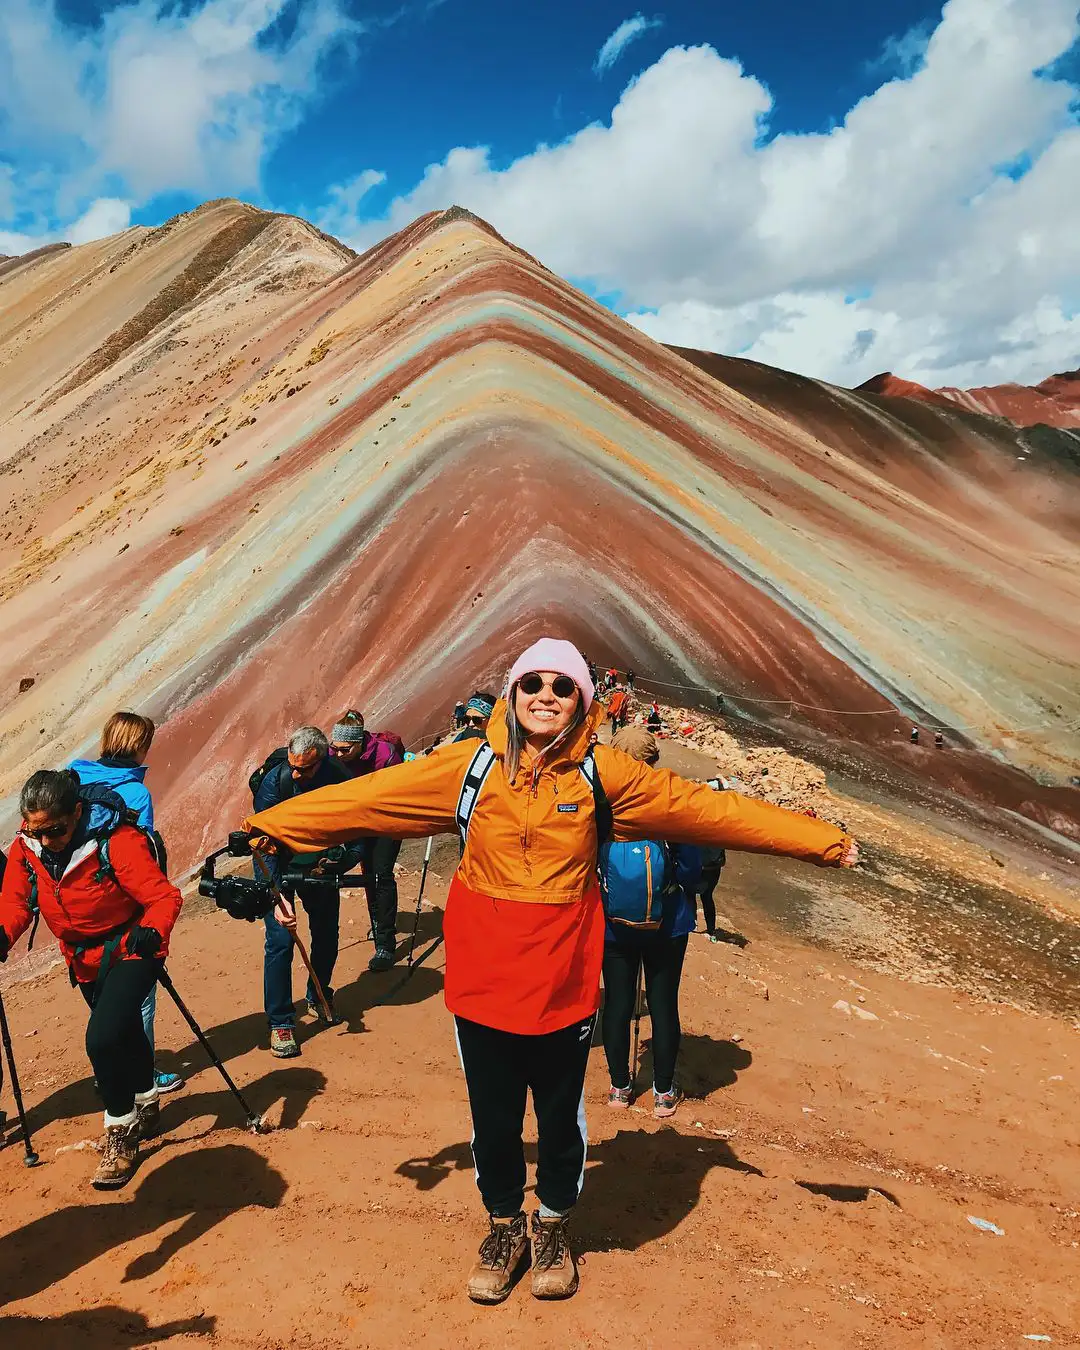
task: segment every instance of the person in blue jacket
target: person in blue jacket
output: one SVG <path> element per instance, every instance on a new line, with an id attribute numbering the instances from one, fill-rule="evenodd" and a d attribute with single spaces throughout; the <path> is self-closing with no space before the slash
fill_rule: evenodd
<path id="1" fill-rule="evenodd" d="M 674 882 L 662 897 L 661 921 L 659 929 L 640 929 L 607 920 L 603 964 L 604 1001 L 601 1029 L 610 1078 L 609 1107 L 628 1108 L 634 1097 L 633 1070 L 629 1064 L 632 1021 L 639 982 L 642 973 L 652 1032 L 654 1117 L 662 1119 L 675 1115 L 681 1096 L 674 1077 L 681 1038 L 678 996 L 688 937 L 696 925 L 695 887 L 701 872 L 701 851 L 695 846 L 666 843 L 660 844 L 672 865 Z M 646 764 L 655 765 L 659 758 L 659 747 L 653 733 L 633 724 L 617 732 L 611 746 Z M 603 850 L 600 870 L 602 893 L 606 893 Z"/>
<path id="2" fill-rule="evenodd" d="M 130 809 L 136 813 L 138 826 L 157 839 L 157 856 L 165 868 L 164 845 L 160 835 L 155 835 L 153 804 L 151 794 L 144 781 L 147 772 L 145 762 L 155 734 L 155 724 L 151 719 L 129 711 L 118 711 L 109 718 L 103 730 L 99 760 L 75 760 L 69 767 L 75 771 L 82 785 L 100 784 L 116 792 Z M 142 1005 L 143 1026 L 150 1045 L 154 1048 L 154 1022 L 156 1010 L 156 983 Z M 184 1085 L 180 1075 L 155 1070 L 155 1082 L 159 1092 L 173 1091 Z"/>

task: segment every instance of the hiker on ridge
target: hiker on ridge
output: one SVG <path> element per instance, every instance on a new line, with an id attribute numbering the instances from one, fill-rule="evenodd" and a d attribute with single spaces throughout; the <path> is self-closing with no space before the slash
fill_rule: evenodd
<path id="1" fill-rule="evenodd" d="M 158 850 L 158 861 L 163 872 L 167 871 L 164 841 L 155 830 L 152 796 L 145 784 L 146 761 L 155 733 L 155 724 L 151 719 L 129 711 L 118 711 L 109 718 L 102 732 L 100 756 L 96 761 L 77 759 L 69 767 L 77 773 L 82 784 L 100 784 L 113 790 L 136 815 L 138 825 L 154 837 Z M 147 996 L 142 1009 L 143 1026 L 152 1051 L 155 1045 L 154 1025 L 157 987 L 156 982 Z M 159 1092 L 170 1092 L 185 1086 L 181 1077 L 174 1073 L 155 1070 L 155 1083 Z"/>
<path id="2" fill-rule="evenodd" d="M 658 1120 L 674 1116 L 681 1096 L 674 1079 L 681 1034 L 678 993 L 688 937 L 695 924 L 693 889 L 701 870 L 701 850 L 695 846 L 652 841 L 601 844 L 598 869 L 607 913 L 603 962 L 604 1002 L 601 1033 L 610 1077 L 608 1106 L 627 1109 L 634 1099 L 636 1065 L 629 1065 L 631 1028 L 641 976 L 652 1028 L 653 1114 Z M 611 747 L 650 767 L 659 761 L 659 746 L 653 734 L 636 725 L 618 731 Z"/>
<path id="3" fill-rule="evenodd" d="M 401 847 L 400 839 L 382 837 L 365 841 L 364 861 L 374 877 L 366 890 L 375 949 L 368 963 L 369 971 L 378 973 L 392 968 L 396 961 L 398 898 L 395 868 Z M 399 737 L 389 733 L 372 734 L 366 730 L 363 714 L 350 708 L 335 722 L 330 739 L 330 752 L 351 778 L 357 778 L 404 762 L 404 748 Z"/>
<path id="4" fill-rule="evenodd" d="M 454 706 L 453 715 L 453 722 L 455 731 L 459 731 L 464 727 L 466 718 L 466 705 L 464 701 L 459 699 Z"/>
<path id="5" fill-rule="evenodd" d="M 506 1297 L 529 1258 L 529 1228 L 523 1208 L 526 1171 L 522 1134 L 527 1095 L 531 1089 L 538 1124 L 537 1211 L 532 1217 L 532 1291 L 540 1299 L 568 1297 L 577 1289 L 578 1275 L 570 1245 L 569 1218 L 585 1177 L 584 1077 L 596 1012 L 604 944 L 604 918 L 596 872 L 598 837 L 625 840 L 657 838 L 788 855 L 825 866 L 854 866 L 858 851 L 853 839 L 831 825 L 731 793 L 718 794 L 595 742 L 604 714 L 580 653 L 567 641 L 543 638 L 522 654 L 509 672 L 505 698 L 493 711 L 486 744 L 461 743 L 368 780 L 330 787 L 247 818 L 256 849 L 312 850 L 365 833 L 415 838 L 458 830 L 466 845 L 448 896 L 444 920 L 446 1005 L 453 1015 L 469 1096 L 478 1184 L 490 1224 L 467 1287 L 473 1301 L 495 1304 Z"/>
<path id="6" fill-rule="evenodd" d="M 265 810 L 318 788 L 348 781 L 348 771 L 330 754 L 327 739 L 319 728 L 304 725 L 292 733 L 285 758 L 278 751 L 267 760 L 254 792 L 254 809 Z M 270 1029 L 270 1052 L 277 1058 L 291 1058 L 301 1054 L 296 1038 L 296 1014 L 292 991 L 293 938 L 274 909 L 265 914 L 264 981 L 264 1006 Z M 307 914 L 310 927 L 310 955 L 313 968 L 333 1012 L 332 978 L 339 947 L 340 891 L 332 876 L 315 877 L 298 885 L 297 894 Z M 306 991 L 308 1011 L 322 1023 L 326 1020 L 310 978 Z M 269 860 L 274 882 L 281 880 L 278 859 Z"/>
<path id="7" fill-rule="evenodd" d="M 143 1028 L 141 1010 L 168 952 L 170 935 L 183 902 L 180 892 L 163 874 L 145 834 L 107 800 L 93 800 L 99 788 L 83 787 L 72 771 L 39 770 L 27 780 L 20 795 L 21 827 L 11 848 L 0 896 L 0 960 L 5 960 L 10 947 L 32 923 L 34 906 L 58 941 L 71 976 L 91 1010 L 86 1032 L 86 1048 L 105 1108 L 105 1143 L 91 1184 L 102 1190 L 124 1186 L 137 1167 L 139 1143 L 158 1133 L 159 1109 L 153 1053 Z"/>

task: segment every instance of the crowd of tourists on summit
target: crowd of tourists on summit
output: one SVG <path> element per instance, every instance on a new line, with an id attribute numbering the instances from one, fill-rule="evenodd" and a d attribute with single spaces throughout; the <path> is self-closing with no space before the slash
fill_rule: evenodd
<path id="1" fill-rule="evenodd" d="M 482 689 L 456 704 L 447 738 L 415 755 L 391 732 L 371 733 L 357 708 L 346 709 L 327 734 L 313 724 L 300 727 L 251 774 L 252 809 L 242 824 L 257 864 L 267 867 L 277 900 L 264 916 L 264 1004 L 271 1054 L 288 1059 L 302 1053 L 292 979 L 293 949 L 301 950 L 295 902 L 307 913 L 311 972 L 299 1012 L 334 1023 L 334 979 L 343 884 L 365 888 L 374 950 L 367 967 L 376 978 L 398 960 L 398 897 L 395 866 L 403 840 L 457 833 L 461 854 L 443 911 L 444 992 L 465 1077 L 477 1182 L 488 1223 L 466 1290 L 475 1303 L 500 1303 L 529 1268 L 535 1297 L 567 1298 L 579 1285 L 569 1221 L 583 1187 L 586 1154 L 585 1073 L 598 1017 L 609 1075 L 608 1106 L 625 1110 L 639 1093 L 629 1037 L 642 985 L 651 1020 L 652 1114 L 667 1119 L 678 1110 L 679 981 L 700 897 L 708 936 L 720 941 L 713 895 L 728 848 L 786 856 L 828 867 L 855 866 L 856 841 L 827 822 L 741 796 L 720 779 L 696 783 L 658 766 L 659 708 L 634 710 L 635 673 L 596 669 L 569 641 L 543 637 L 518 656 L 498 697 Z M 123 1187 L 138 1166 L 140 1143 L 160 1130 L 161 1094 L 183 1085 L 154 1067 L 154 999 L 183 899 L 167 876 L 167 859 L 144 775 L 155 728 L 149 718 L 125 711 L 108 720 L 99 758 L 34 772 L 20 795 L 21 827 L 9 849 L 0 894 L 0 961 L 38 918 L 52 931 L 89 1011 L 85 1044 L 104 1109 L 104 1141 L 92 1182 L 98 1188 Z M 524 1116 L 530 1093 L 537 1123 L 536 1210 L 525 1214 Z M 310 864 L 296 880 L 296 859 Z"/>

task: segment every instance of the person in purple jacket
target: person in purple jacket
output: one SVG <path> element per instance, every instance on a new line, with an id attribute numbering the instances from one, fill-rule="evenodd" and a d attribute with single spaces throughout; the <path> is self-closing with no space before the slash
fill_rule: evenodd
<path id="1" fill-rule="evenodd" d="M 376 950 L 368 964 L 369 971 L 378 972 L 390 969 L 396 963 L 398 895 L 395 873 L 395 866 L 401 847 L 400 839 L 377 838 L 370 841 L 364 862 L 373 874 L 373 883 L 367 890 L 369 911 Z M 374 734 L 366 730 L 363 714 L 355 709 L 348 709 L 334 724 L 330 738 L 330 754 L 355 778 L 404 762 L 404 749 L 399 737 L 388 733 Z"/>

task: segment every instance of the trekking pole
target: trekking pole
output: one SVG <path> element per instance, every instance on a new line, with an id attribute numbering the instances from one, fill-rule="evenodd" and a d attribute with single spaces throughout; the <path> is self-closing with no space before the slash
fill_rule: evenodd
<path id="1" fill-rule="evenodd" d="M 414 918 L 414 926 L 411 937 L 407 961 L 407 966 L 412 967 L 421 910 L 421 905 L 432 852 L 433 838 L 429 836 L 426 847 L 419 886 Z"/>
<path id="2" fill-rule="evenodd" d="M 12 1091 L 15 1101 L 25 1148 L 24 1165 L 32 1168 L 40 1163 L 39 1155 L 33 1150 L 30 1132 L 24 1107 L 7 1019 L 2 997 L 0 995 L 0 1034 L 10 1074 Z"/>
<path id="3" fill-rule="evenodd" d="M 222 1076 L 228 1088 L 237 1100 L 245 1113 L 247 1128 L 253 1133 L 266 1133 L 269 1129 L 259 1115 L 255 1113 L 239 1090 L 206 1036 L 179 995 L 164 965 L 159 968 L 158 981 L 166 990 L 176 1005 L 182 1016 L 206 1052 L 212 1063 Z"/>
<path id="4" fill-rule="evenodd" d="M 291 935 L 294 943 L 299 951 L 327 1023 L 334 1026 L 336 1020 L 322 986 L 314 970 L 306 947 L 298 932 L 293 928 Z M 268 866 L 259 853 L 253 853 L 254 862 L 261 871 L 265 881 L 274 895 L 277 906 L 286 916 L 291 908 L 295 919 L 295 911 L 273 879 Z"/>
<path id="5" fill-rule="evenodd" d="M 638 1070 L 638 1058 L 641 1011 L 641 994 L 642 966 L 639 961 L 636 978 L 635 989 L 633 1039 L 631 1066 L 631 1087 L 636 1082 Z"/>

